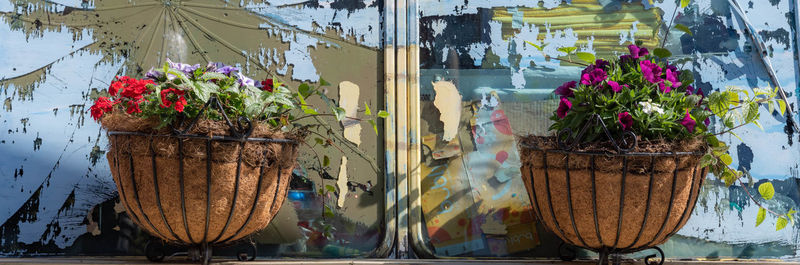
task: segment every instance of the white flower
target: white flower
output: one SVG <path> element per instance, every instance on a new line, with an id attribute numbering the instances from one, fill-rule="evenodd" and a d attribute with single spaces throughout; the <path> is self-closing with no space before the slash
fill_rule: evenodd
<path id="1" fill-rule="evenodd" d="M 664 115 L 664 110 L 657 104 L 652 103 L 649 99 L 647 102 L 639 102 L 639 105 L 641 105 L 643 109 L 642 109 L 646 114 L 650 114 L 654 112 L 660 114 Z"/>

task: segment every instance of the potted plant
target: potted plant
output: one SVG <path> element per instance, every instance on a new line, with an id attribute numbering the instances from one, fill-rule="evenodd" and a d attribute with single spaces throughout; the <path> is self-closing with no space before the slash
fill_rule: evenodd
<path id="1" fill-rule="evenodd" d="M 668 60 L 669 52 L 661 48 L 655 50 L 653 55 L 644 47 L 629 45 L 630 53 L 609 61 L 597 60 L 587 55 L 578 55 L 589 62 L 578 80 L 565 83 L 553 92 L 560 98 L 559 108 L 552 114 L 554 137 L 524 136 L 520 148 L 523 161 L 522 172 L 535 212 L 545 227 L 569 244 L 599 252 L 604 263 L 609 254 L 637 252 L 661 244 L 680 229 L 690 217 L 706 174 L 710 172 L 730 185 L 746 174 L 729 167 L 732 162 L 727 145 L 717 138 L 721 135 L 735 135 L 735 129 L 748 124 L 758 125 L 759 107 L 766 106 L 772 111 L 775 106 L 783 113 L 785 102 L 776 98 L 778 90 L 754 88 L 752 93 L 735 87 L 713 92 L 708 95 L 692 86 L 693 77 L 690 71 L 682 70 Z M 793 210 L 783 215 L 770 211 L 779 216 L 779 223 L 793 220 Z M 772 193 L 771 185 L 758 187 L 763 195 Z M 758 222 L 763 221 L 766 208 L 760 208 Z M 713 127 L 709 121 L 716 119 Z"/>
<path id="2" fill-rule="evenodd" d="M 229 244 L 266 227 L 277 212 L 285 199 L 298 152 L 298 147 L 309 133 L 318 133 L 311 129 L 325 124 L 301 124 L 295 121 L 303 118 L 324 115 L 336 116 L 339 121 L 345 119 L 345 112 L 326 97 L 322 87 L 328 85 L 323 79 L 316 88 L 305 83 L 293 91 L 273 79 L 257 82 L 243 75 L 236 67 L 215 63 L 204 66 L 168 62 L 162 68 L 150 70 L 144 80 L 119 75 L 108 88 L 109 97 L 99 97 L 90 109 L 92 117 L 108 130 L 110 148 L 107 157 L 122 203 L 134 222 L 146 232 L 167 242 L 192 246 L 204 263 L 212 257 L 210 245 Z M 319 113 L 306 99 L 317 95 L 331 107 L 331 114 Z M 148 247 L 148 259 L 157 260 L 163 259 L 163 253 Z M 382 111 L 375 116 L 386 117 L 387 113 Z"/>

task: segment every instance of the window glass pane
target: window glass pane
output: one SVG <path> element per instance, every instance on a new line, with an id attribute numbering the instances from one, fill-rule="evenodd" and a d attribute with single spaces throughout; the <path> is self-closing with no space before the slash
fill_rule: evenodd
<path id="1" fill-rule="evenodd" d="M 419 2 L 420 88 L 422 151 L 421 172 L 422 214 L 427 236 L 437 255 L 448 256 L 555 256 L 558 239 L 537 225 L 519 170 L 521 158 L 517 150 L 517 135 L 547 135 L 551 117 L 559 102 L 551 91 L 564 82 L 578 79 L 583 68 L 568 62 L 563 47 L 577 47 L 578 51 L 594 53 L 598 58 L 609 58 L 628 53 L 627 45 L 639 40 L 651 50 L 662 44 L 679 58 L 687 58 L 682 67 L 693 72 L 697 83 L 706 93 L 732 85 L 748 88 L 769 86 L 769 77 L 743 28 L 743 23 L 726 0 L 695 0 L 684 10 L 676 10 L 676 1 L 623 1 L 589 0 L 520 2 L 516 1 L 447 1 L 423 0 Z M 794 227 L 775 232 L 773 218 L 755 228 L 757 206 L 748 200 L 740 183 L 728 188 L 709 175 L 695 211 L 687 225 L 663 247 L 669 257 L 731 256 L 736 257 L 776 257 L 795 256 Z M 797 207 L 796 162 L 800 155 L 794 145 L 797 138 L 792 128 L 786 126 L 786 119 L 777 113 L 761 115 L 763 131 L 755 127 L 741 128 L 738 138 L 725 139 L 732 147 L 735 166 L 750 171 L 755 181 L 772 181 L 785 196 L 776 207 L 785 211 Z M 766 45 L 777 76 L 789 96 L 789 104 L 794 104 L 798 73 L 796 52 L 797 22 L 792 1 L 772 1 L 767 6 L 740 1 L 746 15 Z M 665 31 L 669 24 L 687 25 L 694 37 L 677 30 Z"/>
<path id="2" fill-rule="evenodd" d="M 87 113 L 92 101 L 106 93 L 110 82 L 117 74 L 141 78 L 148 69 L 163 65 L 166 59 L 194 64 L 212 61 L 238 65 L 246 75 L 259 80 L 274 76 L 285 81 L 295 90 L 302 81 L 317 85 L 323 79 L 332 84 L 324 89 L 327 96 L 335 101 L 345 97 L 355 103 L 356 115 L 363 118 L 364 105 L 368 104 L 374 112 L 384 109 L 382 35 L 381 19 L 384 1 L 250 1 L 200 0 L 189 1 L 59 0 L 54 1 L 15 0 L 0 2 L 0 100 L 0 149 L 3 153 L 0 160 L 0 255 L 90 254 L 95 255 L 140 255 L 148 236 L 133 224 L 117 201 L 117 193 L 106 158 L 108 147 L 106 133 Z M 332 117 L 321 117 L 331 128 L 314 129 L 319 135 L 310 136 L 298 160 L 288 198 L 268 229 L 253 236 L 261 256 L 318 257 L 366 256 L 377 248 L 384 236 L 384 173 L 383 122 L 379 121 L 376 129 L 365 122 L 361 125 L 341 124 Z M 320 112 L 331 112 L 322 101 L 313 101 Z M 330 137 L 332 145 L 325 149 L 326 139 Z M 234 254 L 233 249 L 219 254 Z"/>

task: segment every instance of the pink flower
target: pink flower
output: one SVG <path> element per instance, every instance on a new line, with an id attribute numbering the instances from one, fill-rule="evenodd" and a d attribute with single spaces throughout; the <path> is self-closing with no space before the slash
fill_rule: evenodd
<path id="1" fill-rule="evenodd" d="M 641 71 L 645 79 L 654 84 L 662 81 L 661 76 L 662 72 L 662 68 L 657 65 L 649 60 L 645 60 L 640 62 Z"/>
<path id="2" fill-rule="evenodd" d="M 632 128 L 633 124 L 633 119 L 629 112 L 623 112 L 618 114 L 618 121 L 621 125 L 623 129 L 624 130 L 628 130 Z"/>
<path id="3" fill-rule="evenodd" d="M 607 79 L 607 74 L 604 70 L 597 68 L 595 68 L 589 72 L 582 75 L 581 80 L 581 84 L 586 85 L 593 86 L 599 84 L 603 81 Z"/>
<path id="4" fill-rule="evenodd" d="M 568 112 L 571 108 L 572 107 L 572 103 L 566 98 L 561 98 L 559 106 L 557 110 L 557 116 L 562 119 L 567 116 Z"/>
<path id="5" fill-rule="evenodd" d="M 670 69 L 675 67 L 671 67 L 666 70 L 665 76 L 667 81 L 668 81 L 672 84 L 671 88 L 677 88 L 681 86 L 682 84 L 678 78 L 678 76 L 680 73 L 680 71 Z"/>
<path id="6" fill-rule="evenodd" d="M 641 47 L 632 44 L 628 46 L 628 48 L 629 50 L 632 58 L 637 59 L 640 57 L 650 54 L 647 48 Z"/>
<path id="7" fill-rule="evenodd" d="M 622 86 L 617 83 L 617 82 L 608 80 L 610 81 L 607 81 L 608 85 L 609 85 L 613 92 L 618 93 L 622 91 Z"/>
<path id="8" fill-rule="evenodd" d="M 680 124 L 682 124 L 689 132 L 693 132 L 695 128 L 696 124 L 696 122 L 692 118 L 689 113 L 689 109 L 688 111 L 687 109 L 684 117 L 681 121 Z"/>
<path id="9" fill-rule="evenodd" d="M 554 92 L 556 95 L 560 95 L 562 98 L 571 97 L 574 95 L 572 88 L 575 88 L 577 83 L 576 81 L 570 81 L 563 84 L 557 88 Z"/>

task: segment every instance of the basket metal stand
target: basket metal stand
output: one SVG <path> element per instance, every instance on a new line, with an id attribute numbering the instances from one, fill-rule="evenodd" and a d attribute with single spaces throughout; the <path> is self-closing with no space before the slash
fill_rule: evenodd
<path id="1" fill-rule="evenodd" d="M 662 249 L 653 245 L 657 239 L 665 234 L 667 239 L 679 231 L 681 223 L 685 223 L 694 209 L 697 196 L 692 201 L 692 195 L 699 191 L 704 178 L 695 181 L 696 173 L 705 176 L 705 167 L 699 173 L 696 167 L 692 172 L 692 179 L 687 204 L 680 216 L 675 227 L 667 227 L 667 222 L 672 211 L 672 204 L 669 205 L 663 220 L 656 222 L 661 224 L 656 234 L 651 241 L 634 248 L 640 241 L 649 217 L 652 218 L 650 201 L 653 196 L 654 167 L 656 163 L 656 158 L 666 159 L 673 158 L 676 165 L 672 173 L 672 188 L 669 201 L 675 203 L 675 184 L 678 178 L 679 164 L 678 156 L 694 155 L 703 154 L 696 152 L 656 152 L 652 153 L 632 152 L 637 144 L 636 134 L 627 130 L 618 142 L 611 134 L 599 115 L 593 114 L 589 119 L 584 127 L 575 135 L 569 128 L 559 131 L 557 135 L 558 149 L 542 149 L 536 146 L 521 144 L 521 147 L 543 152 L 542 161 L 545 182 L 536 185 L 545 185 L 546 194 L 540 194 L 537 199 L 533 167 L 529 167 L 531 189 L 533 193 L 531 197 L 538 220 L 542 220 L 546 216 L 552 218 L 555 228 L 553 232 L 560 238 L 564 239 L 558 249 L 558 255 L 561 260 L 568 261 L 574 260 L 577 255 L 576 247 L 584 248 L 599 254 L 598 265 L 611 263 L 615 265 L 621 264 L 622 254 L 626 254 L 649 250 L 655 250 L 657 254 L 648 255 L 643 259 L 646 265 L 662 265 L 665 260 L 665 255 Z M 599 191 L 596 185 L 595 172 L 596 167 L 595 159 L 601 157 L 621 157 L 623 162 L 620 185 L 619 216 L 616 232 L 616 238 L 604 239 L 600 233 L 597 209 L 597 194 L 604 191 Z M 644 218 L 641 224 L 640 229 L 633 242 L 627 246 L 620 246 L 620 235 L 623 225 L 623 214 L 625 198 L 625 181 L 629 160 L 635 158 L 649 158 L 649 181 Z M 573 206 L 570 182 L 569 161 L 571 156 L 588 156 L 590 163 L 589 167 L 591 183 L 591 190 L 594 227 L 598 241 L 605 247 L 599 248 L 589 247 L 577 228 Z M 566 199 L 568 203 L 569 221 L 561 227 L 554 211 L 551 190 L 551 177 L 548 173 L 548 153 L 563 156 L 565 160 L 564 167 L 566 182 Z M 616 150 L 616 153 L 572 151 L 582 140 L 587 130 L 600 126 Z M 566 229 L 571 229 L 577 237 L 577 241 L 568 240 L 565 233 Z M 549 201 L 549 211 L 540 210 L 539 201 L 545 198 L 547 202 L 542 203 L 546 206 Z"/>
<path id="2" fill-rule="evenodd" d="M 120 197 L 125 198 L 126 191 L 132 193 L 134 201 L 128 203 L 133 207 L 138 206 L 138 211 L 127 211 L 133 221 L 139 226 L 148 228 L 161 238 L 175 238 L 176 240 L 167 242 L 161 239 L 152 237 L 145 246 L 145 255 L 149 261 L 159 262 L 167 258 L 177 256 L 186 256 L 194 262 L 200 261 L 204 265 L 210 263 L 212 256 L 212 250 L 214 246 L 232 245 L 244 240 L 234 240 L 252 220 L 260 197 L 261 188 L 257 188 L 252 206 L 248 206 L 249 212 L 244 224 L 232 235 L 222 239 L 222 235 L 229 229 L 236 205 L 244 202 L 237 202 L 242 161 L 242 151 L 245 143 L 253 142 L 290 144 L 296 148 L 296 142 L 289 139 L 255 138 L 250 136 L 254 129 L 251 121 L 245 117 L 238 117 L 235 124 L 229 119 L 217 98 L 211 97 L 204 105 L 195 118 L 185 125 L 185 116 L 181 115 L 172 129 L 172 134 L 158 135 L 138 132 L 112 131 L 107 132 L 109 136 L 139 136 L 148 138 L 150 143 L 150 158 L 152 162 L 153 183 L 159 216 L 168 233 L 158 230 L 142 208 L 134 172 L 133 154 L 122 155 L 118 150 L 112 165 L 119 167 L 119 159 L 127 159 L 130 163 L 130 181 L 134 190 L 124 190 L 121 184 L 119 191 Z M 212 180 L 211 176 L 212 158 L 218 155 L 213 153 L 211 144 L 215 141 L 221 141 L 238 143 L 240 152 L 237 157 L 236 181 L 231 203 L 231 208 L 224 226 L 216 238 L 209 238 L 209 226 L 212 191 Z M 183 139 L 205 140 L 206 162 L 206 204 L 204 233 L 202 238 L 192 238 L 188 225 L 185 194 Z M 188 242 L 183 242 L 167 221 L 160 196 L 158 181 L 158 172 L 156 164 L 156 153 L 153 149 L 153 139 L 158 137 L 163 138 L 174 138 L 178 147 L 179 166 L 178 171 L 182 218 Z M 208 111 L 210 107 L 215 109 L 229 127 L 229 135 L 225 136 L 217 135 L 198 135 L 189 133 L 204 113 Z M 237 259 L 241 261 L 253 261 L 257 254 L 257 246 L 248 235 L 245 249 L 237 252 Z M 279 189 L 284 181 L 279 173 L 273 199 L 269 210 L 273 217 L 277 212 Z M 166 253 L 168 245 L 188 247 L 186 252 Z M 256 187 L 261 187 L 263 182 L 266 169 L 263 160 L 258 177 L 258 183 Z M 278 166 L 278 173 L 283 170 Z"/>

